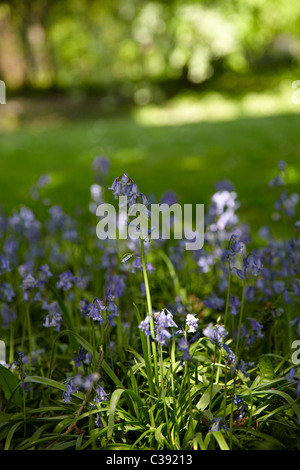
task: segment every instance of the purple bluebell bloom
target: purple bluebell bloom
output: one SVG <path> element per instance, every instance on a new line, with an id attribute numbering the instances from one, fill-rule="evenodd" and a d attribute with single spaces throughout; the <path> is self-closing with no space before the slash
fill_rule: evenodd
<path id="1" fill-rule="evenodd" d="M 186 319 L 186 324 L 188 328 L 188 333 L 193 332 L 191 333 L 196 332 L 196 331 L 198 327 L 198 318 L 191 314 L 187 314 Z"/>
<path id="2" fill-rule="evenodd" d="M 78 367 L 80 367 L 85 358 L 84 351 L 82 347 L 79 347 L 79 351 L 77 352 L 75 352 L 74 361 L 75 365 Z"/>
<path id="3" fill-rule="evenodd" d="M 90 310 L 92 305 L 92 303 L 87 301 L 87 300 L 84 299 L 79 302 L 79 306 L 78 308 L 82 316 L 83 317 L 88 316 Z"/>
<path id="4" fill-rule="evenodd" d="M 148 314 L 145 319 L 141 321 L 140 325 L 138 326 L 145 335 L 148 336 L 150 335 L 150 322 L 151 318 Z"/>
<path id="5" fill-rule="evenodd" d="M 108 188 L 113 191 L 114 197 L 116 200 L 121 196 L 127 196 L 127 203 L 129 206 L 136 203 L 139 195 L 138 188 L 136 184 L 125 172 L 122 176 L 118 177 L 113 181 L 112 186 Z"/>
<path id="6" fill-rule="evenodd" d="M 209 432 L 220 431 L 222 430 L 226 431 L 230 431 L 230 429 L 223 424 L 222 423 L 222 418 L 215 418 L 212 420 L 213 424 L 209 431 Z"/>
<path id="7" fill-rule="evenodd" d="M 70 403 L 71 401 L 71 394 L 73 393 L 77 393 L 78 389 L 77 388 L 74 384 L 72 379 L 68 379 L 65 384 L 65 390 L 63 393 L 63 402 L 66 403 Z"/>
<path id="8" fill-rule="evenodd" d="M 46 327 L 53 327 L 55 331 L 60 331 L 61 324 L 62 320 L 62 313 L 58 305 L 55 301 L 50 304 L 49 304 L 45 301 L 43 304 L 42 309 L 48 311 L 48 315 L 45 318 L 43 326 Z"/>
<path id="9" fill-rule="evenodd" d="M 218 345 L 222 344 L 223 340 L 228 333 L 222 325 L 217 325 L 213 326 L 212 322 L 207 327 L 202 330 L 204 336 L 208 337 L 212 343 L 213 344 L 217 343 Z"/>
<path id="10" fill-rule="evenodd" d="M 43 282 L 47 282 L 48 279 L 53 276 L 48 265 L 46 264 L 41 266 L 40 267 L 39 269 L 41 273 L 40 278 L 40 280 Z"/>
<path id="11" fill-rule="evenodd" d="M 12 322 L 16 319 L 16 315 L 12 309 L 5 303 L 2 306 L 1 310 L 2 322 L 2 327 L 6 327 Z"/>
<path id="12" fill-rule="evenodd" d="M 8 258 L 4 256 L 0 255 L 0 275 L 7 272 L 11 271 L 10 262 Z"/>
<path id="13" fill-rule="evenodd" d="M 183 364 L 185 360 L 190 362 L 192 359 L 191 354 L 190 356 L 189 349 L 190 343 L 183 337 L 182 337 L 179 342 L 178 347 L 179 350 L 183 352 L 182 357 L 181 355 L 180 365 L 184 365 Z"/>
<path id="14" fill-rule="evenodd" d="M 285 378 L 288 382 L 292 383 L 296 383 L 296 381 L 294 377 L 296 372 L 296 371 L 295 367 L 293 367 Z"/>
<path id="15" fill-rule="evenodd" d="M 237 315 L 239 311 L 239 306 L 240 308 L 241 304 L 237 297 L 232 295 L 230 295 L 229 304 L 230 308 L 231 306 L 229 313 L 233 315 Z"/>
<path id="16" fill-rule="evenodd" d="M 106 310 L 106 308 L 103 304 L 103 302 L 98 299 L 95 299 L 96 303 L 96 305 L 93 303 L 90 304 L 89 313 L 88 312 L 88 317 L 93 319 L 94 321 L 98 321 L 100 325 L 104 323 L 104 319 L 102 315 L 102 312 Z"/>
<path id="17" fill-rule="evenodd" d="M 270 180 L 269 185 L 269 187 L 274 187 L 283 186 L 284 184 L 283 178 L 282 175 L 279 175 Z"/>
<path id="18" fill-rule="evenodd" d="M 230 258 L 235 256 L 235 255 L 240 253 L 242 252 L 244 248 L 244 244 L 242 243 L 240 238 L 238 235 L 234 234 L 232 234 L 227 248 L 225 251 L 226 257 Z"/>
<path id="19" fill-rule="evenodd" d="M 232 366 L 234 366 L 236 363 L 236 359 L 235 355 L 226 343 L 224 343 L 223 342 L 222 347 L 226 352 L 226 361 Z"/>
<path id="20" fill-rule="evenodd" d="M 263 325 L 261 325 L 258 321 L 254 319 L 250 319 L 250 323 L 253 331 L 256 332 L 258 338 L 262 338 L 264 336 L 261 332 L 262 328 L 263 330 Z"/>
<path id="21" fill-rule="evenodd" d="M 11 284 L 7 283 L 2 283 L 4 284 L 0 285 L 0 299 L 7 302 L 12 302 L 12 301 L 16 295 L 16 294 Z"/>
<path id="22" fill-rule="evenodd" d="M 69 290 L 73 288 L 73 283 L 75 279 L 71 271 L 66 271 L 59 275 L 59 280 L 56 284 L 57 288 L 65 291 Z"/>
<path id="23" fill-rule="evenodd" d="M 223 298 L 218 298 L 215 293 L 212 293 L 211 296 L 203 300 L 203 304 L 208 308 L 213 309 L 220 311 L 222 311 L 223 307 L 224 307 L 225 301 Z"/>
<path id="24" fill-rule="evenodd" d="M 112 295 L 119 298 L 123 296 L 125 287 L 125 282 L 123 276 L 115 274 L 111 275 L 108 280 L 109 286 L 109 290 L 108 295 Z"/>

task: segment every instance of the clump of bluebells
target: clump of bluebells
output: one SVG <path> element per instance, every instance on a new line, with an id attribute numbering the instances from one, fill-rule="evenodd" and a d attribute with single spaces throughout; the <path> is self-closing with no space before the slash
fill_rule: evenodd
<path id="1" fill-rule="evenodd" d="M 184 240 L 151 240 L 151 231 L 145 239 L 141 231 L 139 240 L 97 240 L 95 233 L 95 219 L 89 228 L 85 218 L 81 221 L 79 212 L 73 217 L 44 197 L 52 180 L 43 174 L 31 189 L 34 200 L 42 203 L 45 219 L 39 220 L 30 208 L 23 207 L 9 215 L 0 213 L 0 330 L 8 346 L 2 366 L 21 386 L 22 404 L 4 388 L 3 397 L 7 410 L 21 414 L 25 423 L 35 419 L 28 409 L 38 409 L 50 428 L 58 420 L 53 410 L 57 407 L 63 418 L 78 419 L 69 432 L 77 439 L 75 446 L 86 444 L 96 448 L 122 445 L 172 449 L 214 446 L 213 442 L 232 448 L 239 448 L 239 429 L 258 431 L 257 436 L 273 432 L 271 416 L 276 422 L 275 431 L 285 420 L 291 431 L 298 427 L 297 407 L 300 396 L 299 365 L 292 361 L 292 346 L 300 334 L 299 304 L 300 300 L 300 231 L 297 194 L 289 192 L 285 183 L 288 167 L 282 160 L 269 185 L 271 191 L 277 191 L 271 227 L 284 221 L 285 237 L 268 227 L 259 227 L 253 238 L 251 228 L 240 221 L 241 206 L 233 184 L 226 180 L 218 182 L 205 215 L 205 243 L 201 250 L 189 253 L 184 249 Z M 126 195 L 128 208 L 141 201 L 148 208 L 152 196 L 143 194 L 126 172 L 108 184 L 110 162 L 105 156 L 99 156 L 93 162 L 94 182 L 90 187 L 90 204 L 82 212 L 92 217 L 98 204 L 106 200 L 107 191 L 111 191 L 115 200 Z M 160 201 L 170 205 L 178 200 L 173 191 L 166 191 Z M 261 404 L 257 390 L 269 393 Z M 55 442 L 58 427 L 48 441 Z M 27 439 L 32 429 L 24 426 Z"/>

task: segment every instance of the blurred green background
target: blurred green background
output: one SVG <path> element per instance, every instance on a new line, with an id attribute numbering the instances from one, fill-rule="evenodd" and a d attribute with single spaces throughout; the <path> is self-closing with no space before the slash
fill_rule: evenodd
<path id="1" fill-rule="evenodd" d="M 111 161 L 110 181 L 125 171 L 136 181 L 142 191 L 160 196 L 169 189 L 176 191 L 182 203 L 208 203 L 216 181 L 227 178 L 234 184 L 242 204 L 241 212 L 249 222 L 264 224 L 273 211 L 274 195 L 267 182 L 276 174 L 277 161 L 286 160 L 288 164 L 288 186 L 291 191 L 299 190 L 300 174 L 300 105 L 293 83 L 300 78 L 300 3 L 287 0 L 165 1 L 112 0 L 108 1 L 80 0 L 18 0 L 0 1 L 0 79 L 6 83 L 6 105 L 0 105 L 0 203 L 9 212 L 13 207 L 23 204 L 38 208 L 39 201 L 32 201 L 30 189 L 41 174 L 49 174 L 53 181 L 45 190 L 45 195 L 72 213 L 78 205 L 87 208 L 90 197 L 88 188 L 93 182 L 92 160 L 97 156 L 105 154 Z"/>

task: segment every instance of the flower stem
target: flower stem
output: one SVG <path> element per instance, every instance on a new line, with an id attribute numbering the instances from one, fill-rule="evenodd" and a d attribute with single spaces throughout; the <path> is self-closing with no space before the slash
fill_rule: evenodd
<path id="1" fill-rule="evenodd" d="M 237 337 L 236 347 L 235 354 L 238 361 L 238 359 L 239 346 L 241 331 L 242 319 L 243 315 L 245 299 L 245 284 L 243 284 L 242 293 L 241 307 L 240 310 L 239 321 Z"/>
<path id="2" fill-rule="evenodd" d="M 148 277 L 146 266 L 146 260 L 144 246 L 144 241 L 141 237 L 141 252 L 142 266 L 145 288 L 146 292 L 147 304 L 148 315 L 150 316 L 150 327 L 151 335 L 153 339 L 155 338 L 154 323 L 152 312 L 152 305 Z M 159 385 L 158 375 L 158 371 L 156 345 L 154 341 L 152 341 L 152 350 L 154 365 L 154 369 L 156 384 Z"/>
<path id="3" fill-rule="evenodd" d="M 228 319 L 229 302 L 230 298 L 231 282 L 232 276 L 230 264 L 230 261 L 228 261 L 229 269 L 228 285 L 227 290 L 227 294 L 225 310 L 224 321 L 224 327 L 226 331 L 227 317 Z M 220 366 L 217 367 L 216 379 L 216 383 L 220 382 L 219 381 L 220 370 Z M 219 364 L 221 363 L 222 355 L 221 351 L 220 349 L 218 362 Z"/>
<path id="4" fill-rule="evenodd" d="M 213 389 L 214 378 L 215 370 L 216 360 L 218 344 L 216 340 L 214 354 L 213 365 L 211 378 L 210 391 L 210 402 L 209 407 L 211 412 L 212 405 Z"/>

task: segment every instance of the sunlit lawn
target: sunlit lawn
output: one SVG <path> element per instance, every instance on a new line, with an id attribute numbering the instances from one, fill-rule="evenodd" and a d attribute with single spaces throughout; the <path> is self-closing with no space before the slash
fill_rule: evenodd
<path id="1" fill-rule="evenodd" d="M 103 154 L 111 159 L 110 180 L 126 171 L 146 193 L 153 193 L 159 198 L 164 191 L 171 189 L 177 191 L 181 203 L 206 203 L 213 190 L 215 181 L 226 178 L 233 182 L 243 207 L 242 213 L 246 220 L 261 225 L 265 223 L 266 215 L 271 216 L 274 196 L 267 184 L 276 171 L 277 162 L 283 158 L 289 165 L 289 190 L 299 190 L 300 172 L 300 138 L 299 134 L 300 116 L 287 97 L 259 95 L 248 96 L 242 101 L 234 101 L 212 93 L 202 97 L 183 98 L 163 107 L 146 107 L 131 111 L 128 115 L 102 116 L 89 118 L 76 116 L 76 120 L 52 120 L 48 125 L 37 119 L 0 133 L 0 202 L 7 210 L 21 204 L 34 206 L 30 194 L 30 187 L 43 172 L 52 175 L 52 184 L 44 193 L 54 203 L 62 204 L 66 210 L 72 213 L 77 206 L 87 207 L 89 199 L 89 187 L 93 180 L 91 162 L 95 156 Z"/>

